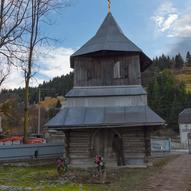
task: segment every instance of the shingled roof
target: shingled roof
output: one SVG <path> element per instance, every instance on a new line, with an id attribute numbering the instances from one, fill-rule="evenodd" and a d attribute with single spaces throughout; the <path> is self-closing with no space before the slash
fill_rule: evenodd
<path id="1" fill-rule="evenodd" d="M 148 126 L 160 126 L 165 124 L 165 121 L 161 118 L 147 106 L 135 106 L 123 107 L 117 106 L 119 107 L 82 107 L 64 108 L 54 117 L 45 125 L 46 127 L 55 129 L 68 129 L 77 128 L 81 129 L 90 128 L 103 128 L 104 126 L 109 127 L 114 127 L 112 126 L 121 127 L 126 127 L 143 126 L 141 127 Z"/>
<path id="2" fill-rule="evenodd" d="M 183 110 L 179 115 L 179 123 L 182 124 L 191 124 L 191 108 L 187 108 Z"/>
<path id="3" fill-rule="evenodd" d="M 65 96 L 67 98 L 71 98 L 88 97 L 101 97 L 126 96 L 134 96 L 143 95 L 147 95 L 146 91 L 144 89 L 141 85 L 131 85 L 123 86 L 119 85 L 121 86 L 106 86 L 82 87 L 75 87 L 68 92 Z"/>
<path id="4" fill-rule="evenodd" d="M 71 66 L 73 69 L 74 65 L 74 58 L 76 57 L 83 56 L 94 53 L 102 51 L 108 51 L 124 53 L 136 53 L 140 54 L 141 60 L 141 68 L 143 72 L 152 62 L 149 57 L 147 57 L 139 47 L 138 47 L 130 40 L 125 36 L 118 24 L 115 20 L 111 13 L 110 14 L 109 12 L 104 21 L 94 37 L 90 39 L 90 40 L 71 56 Z"/>

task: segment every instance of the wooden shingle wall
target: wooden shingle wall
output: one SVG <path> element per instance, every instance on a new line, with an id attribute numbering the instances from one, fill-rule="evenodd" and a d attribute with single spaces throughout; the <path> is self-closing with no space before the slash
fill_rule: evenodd
<path id="1" fill-rule="evenodd" d="M 140 61 L 139 56 L 121 56 L 117 57 L 95 57 L 97 58 L 91 57 L 80 57 L 75 59 L 74 70 L 75 70 L 74 77 L 74 86 L 98 86 L 119 85 L 140 85 L 141 83 Z M 115 77 L 114 79 L 114 66 L 116 62 L 120 61 L 120 73 L 121 77 L 116 79 Z"/>

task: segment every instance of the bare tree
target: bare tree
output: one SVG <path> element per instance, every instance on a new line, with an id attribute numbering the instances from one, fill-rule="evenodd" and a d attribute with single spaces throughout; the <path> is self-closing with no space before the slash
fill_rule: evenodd
<path id="1" fill-rule="evenodd" d="M 29 104 L 29 89 L 30 81 L 34 74 L 33 70 L 34 68 L 34 62 L 35 52 L 39 46 L 41 44 L 49 39 L 41 35 L 40 29 L 43 23 L 47 18 L 49 13 L 65 6 L 70 6 L 69 0 L 0 0 L 0 86 L 6 79 L 10 72 L 10 68 L 11 64 L 18 66 L 18 65 L 14 63 L 18 61 L 15 60 L 19 60 L 19 66 L 24 72 L 25 83 L 24 96 L 24 142 L 27 138 L 27 133 L 29 121 L 29 110 L 28 112 Z"/>
<path id="2" fill-rule="evenodd" d="M 1 66 L 0 67 L 0 88 L 3 83 L 7 78 L 10 72 L 10 67 L 8 64 L 7 67 Z"/>
<path id="3" fill-rule="evenodd" d="M 19 55 L 21 55 L 17 53 L 20 52 L 20 48 L 22 45 L 22 36 L 25 30 L 25 25 L 26 13 L 28 9 L 29 1 L 27 0 L 0 0 L 0 87 L 5 80 L 10 72 L 10 65 L 15 63 L 16 59 L 19 59 Z"/>
<path id="4" fill-rule="evenodd" d="M 27 53 L 26 60 L 23 62 L 21 67 L 24 72 L 25 81 L 24 96 L 24 142 L 26 142 L 27 138 L 29 122 L 29 90 L 30 82 L 31 78 L 35 75 L 34 69 L 35 67 L 34 62 L 35 54 L 38 49 L 38 47 L 42 45 L 43 43 L 48 41 L 49 39 L 43 35 L 42 36 L 41 29 L 42 23 L 48 23 L 44 21 L 48 18 L 48 14 L 56 10 L 58 10 L 58 8 L 62 8 L 64 0 L 60 1 L 61 0 L 30 0 L 29 7 L 28 16 L 29 18 L 27 22 L 26 39 L 28 40 L 26 45 L 27 49 Z M 59 3 L 62 2 L 62 4 Z"/>

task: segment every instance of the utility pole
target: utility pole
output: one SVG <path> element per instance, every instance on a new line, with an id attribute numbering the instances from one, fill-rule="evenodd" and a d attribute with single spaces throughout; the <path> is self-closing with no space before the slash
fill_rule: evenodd
<path id="1" fill-rule="evenodd" d="M 2 117 L 0 115 L 0 133 L 4 132 L 3 131 L 2 126 Z"/>
<path id="2" fill-rule="evenodd" d="M 40 121 L 41 117 L 41 110 L 40 106 L 41 96 L 41 91 L 39 86 L 38 97 L 38 128 L 37 132 L 38 136 L 40 133 L 41 119 Z"/>
<path id="3" fill-rule="evenodd" d="M 41 126 L 41 109 L 40 105 L 41 99 L 41 92 L 46 91 L 55 91 L 55 89 L 51 88 L 53 89 L 44 89 L 39 87 L 38 90 L 38 125 L 37 134 L 40 134 Z"/>

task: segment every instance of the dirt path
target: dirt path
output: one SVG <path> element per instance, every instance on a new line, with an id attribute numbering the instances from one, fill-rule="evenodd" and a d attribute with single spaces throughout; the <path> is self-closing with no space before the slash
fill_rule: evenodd
<path id="1" fill-rule="evenodd" d="M 182 155 L 179 157 L 171 162 L 166 166 L 157 174 L 149 180 L 148 188 L 144 190 L 147 191 L 191 191 L 191 155 Z"/>

